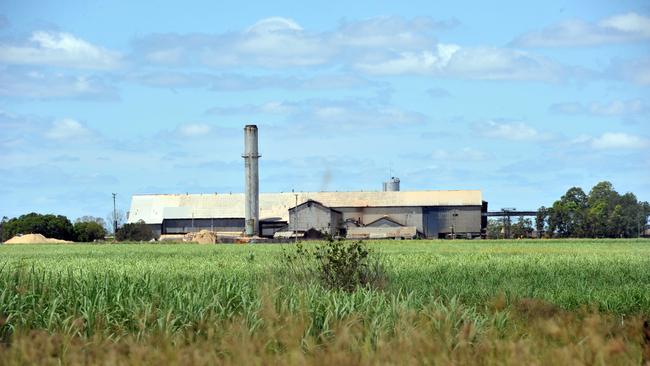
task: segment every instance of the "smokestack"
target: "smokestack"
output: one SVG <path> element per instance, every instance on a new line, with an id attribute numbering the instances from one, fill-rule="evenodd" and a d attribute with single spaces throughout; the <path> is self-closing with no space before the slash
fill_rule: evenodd
<path id="1" fill-rule="evenodd" d="M 246 236 L 257 236 L 259 233 L 259 187 L 258 160 L 260 156 L 258 153 L 258 130 L 256 125 L 246 125 L 244 129 L 244 140 L 245 148 L 243 156 L 245 163 L 245 232 Z"/>

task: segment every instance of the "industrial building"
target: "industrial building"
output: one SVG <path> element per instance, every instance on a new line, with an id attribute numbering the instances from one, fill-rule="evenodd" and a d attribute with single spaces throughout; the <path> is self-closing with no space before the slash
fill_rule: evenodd
<path id="1" fill-rule="evenodd" d="M 345 236 L 350 230 L 360 236 L 358 228 L 414 227 L 418 236 L 428 238 L 443 238 L 452 234 L 479 237 L 486 227 L 486 217 L 482 214 L 487 211 L 487 203 L 482 200 L 481 192 L 477 190 L 456 190 L 452 191 L 396 191 L 263 193 L 259 194 L 259 236 L 271 237 L 278 231 L 298 231 L 303 232 L 313 229 L 335 236 Z M 220 232 L 243 232 L 245 228 L 245 195 L 240 193 L 210 194 L 171 194 L 133 195 L 128 222 L 133 223 L 141 220 L 150 225 L 156 234 L 178 234 L 198 231 L 204 229 Z M 369 229 L 369 238 L 373 232 Z"/>
<path id="2" fill-rule="evenodd" d="M 336 192 L 303 192 L 259 193 L 258 160 L 258 133 L 256 125 L 247 125 L 244 129 L 245 193 L 180 194 L 133 195 L 128 218 L 129 224 L 142 221 L 151 227 L 156 235 L 182 234 L 204 230 L 254 237 L 288 237 L 308 233 L 321 233 L 333 236 L 353 238 L 397 238 L 410 239 L 418 237 L 429 238 L 465 237 L 472 238 L 484 236 L 487 225 L 487 204 L 478 190 L 420 191 L 400 191 L 400 179 L 393 177 L 384 183 L 382 191 Z"/>

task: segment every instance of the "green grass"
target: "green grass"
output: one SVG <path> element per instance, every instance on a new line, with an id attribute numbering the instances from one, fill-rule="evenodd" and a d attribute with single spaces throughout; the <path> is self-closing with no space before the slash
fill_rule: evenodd
<path id="1" fill-rule="evenodd" d="M 447 317 L 450 329 L 460 332 L 465 323 L 487 333 L 505 331 L 515 309 L 526 299 L 536 299 L 576 314 L 588 309 L 612 317 L 641 317 L 650 315 L 650 240 L 565 240 L 557 241 L 414 241 L 370 242 L 371 247 L 381 253 L 387 265 L 390 281 L 385 291 L 362 290 L 352 293 L 330 292 L 315 286 L 300 287 L 288 282 L 282 274 L 281 257 L 284 250 L 291 250 L 291 245 L 227 245 L 147 244 L 1 245 L 0 253 L 0 336 L 40 329 L 73 337 L 111 339 L 145 339 L 155 334 L 186 339 L 214 332 L 213 325 L 238 319 L 249 332 L 258 332 L 270 323 L 268 312 L 301 319 L 303 335 L 322 340 L 332 336 L 341 320 L 354 319 L 362 326 L 365 339 L 372 343 L 396 333 L 396 327 L 412 314 L 432 313 Z"/>
<path id="2" fill-rule="evenodd" d="M 372 242 L 371 247 L 381 252 L 389 268 L 391 279 L 387 295 L 409 294 L 417 305 L 438 298 L 449 299 L 455 297 L 467 305 L 482 305 L 502 292 L 508 298 L 539 298 L 568 309 L 596 305 L 602 311 L 624 314 L 650 312 L 650 241 L 638 240 L 621 241 L 611 240 L 573 240 L 569 241 L 455 241 Z M 73 278 L 84 280 L 105 276 L 140 281 L 161 282 L 168 285 L 183 282 L 185 286 L 202 286 L 204 280 L 222 280 L 254 288 L 272 278 L 278 272 L 282 250 L 289 250 L 291 245 L 175 245 L 121 244 L 117 245 L 44 245 L 0 246 L 0 281 L 6 281 L 17 268 L 52 279 Z M 278 285 L 284 285 L 281 278 L 277 278 Z"/>

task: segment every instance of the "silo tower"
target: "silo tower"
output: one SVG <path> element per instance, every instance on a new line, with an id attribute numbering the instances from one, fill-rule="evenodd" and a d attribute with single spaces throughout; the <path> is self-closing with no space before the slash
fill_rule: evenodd
<path id="1" fill-rule="evenodd" d="M 386 192 L 400 191 L 400 179 L 396 177 L 391 177 L 388 181 L 384 182 L 383 183 L 383 191 Z"/>

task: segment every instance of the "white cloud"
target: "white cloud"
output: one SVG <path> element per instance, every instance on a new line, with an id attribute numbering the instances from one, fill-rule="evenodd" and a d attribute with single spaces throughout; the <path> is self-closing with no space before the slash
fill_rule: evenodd
<path id="1" fill-rule="evenodd" d="M 209 109 L 206 113 L 220 115 L 230 115 L 249 116 L 260 114 L 282 116 L 291 127 L 292 133 L 304 128 L 302 132 L 312 134 L 318 129 L 325 129 L 334 130 L 385 127 L 393 127 L 406 126 L 423 123 L 426 119 L 422 114 L 405 110 L 370 99 L 333 100 L 329 99 L 308 99 L 299 101 L 273 101 L 255 105 L 251 104 L 234 107 L 217 107 Z"/>
<path id="2" fill-rule="evenodd" d="M 410 73 L 419 74 L 429 74 L 437 72 L 444 69 L 449 63 L 451 58 L 461 47 L 453 44 L 437 44 L 435 51 L 407 52 L 398 53 L 397 57 L 378 62 L 363 62 L 355 65 L 358 69 L 371 74 L 381 74 L 385 75 Z"/>
<path id="3" fill-rule="evenodd" d="M 93 132 L 81 123 L 71 118 L 66 118 L 54 121 L 50 129 L 45 134 L 45 138 L 56 140 L 70 140 L 91 137 Z"/>
<path id="4" fill-rule="evenodd" d="M 155 50 L 147 54 L 146 57 L 149 60 L 155 63 L 168 64 L 173 64 L 178 63 L 182 61 L 182 54 L 183 50 L 179 47 L 174 47 L 176 48 Z"/>
<path id="5" fill-rule="evenodd" d="M 212 127 L 209 125 L 201 123 L 191 123 L 189 124 L 182 125 L 178 127 L 178 131 L 182 136 L 187 137 L 196 137 L 203 136 L 210 133 L 212 131 Z"/>
<path id="6" fill-rule="evenodd" d="M 247 29 L 247 33 L 257 33 L 262 34 L 267 33 L 272 33 L 280 31 L 290 30 L 297 31 L 301 31 L 304 29 L 297 23 L 291 19 L 280 17 L 270 17 L 261 20 L 257 22 L 252 26 Z"/>
<path id="7" fill-rule="evenodd" d="M 590 46 L 605 44 L 644 41 L 650 39 L 650 17 L 631 12 L 629 13 L 616 15 L 606 18 L 594 23 L 578 19 L 568 20 L 548 27 L 541 30 L 527 33 L 515 39 L 512 43 L 517 46 L 532 47 L 557 47 Z"/>
<path id="8" fill-rule="evenodd" d="M 483 123 L 478 123 L 473 126 L 476 131 L 485 137 L 518 141 L 525 141 L 547 139 L 548 136 L 540 132 L 534 128 L 522 122 L 505 122 L 490 120 Z"/>
<path id="9" fill-rule="evenodd" d="M 57 32 L 35 31 L 31 36 L 28 43 L 24 45 L 10 45 L 6 44 L 0 45 L 0 62 L 11 64 L 49 65 L 73 68 L 98 69 L 111 69 L 117 67 L 120 62 L 120 55 L 116 52 L 110 51 L 101 47 L 93 45 L 69 33 Z"/>
<path id="10" fill-rule="evenodd" d="M 184 72 L 169 70 L 159 70 L 150 72 L 126 74 L 125 80 L 138 82 L 150 87 L 177 89 L 175 88 L 207 88 L 214 91 L 240 91 L 264 89 L 314 90 L 333 89 L 344 89 L 386 86 L 381 82 L 371 81 L 358 75 L 346 74 L 323 74 L 310 77 L 296 77 L 279 75 L 257 76 L 251 76 L 243 74 L 217 74 L 194 72 Z"/>
<path id="11" fill-rule="evenodd" d="M 368 104 L 363 101 L 337 101 L 325 100 L 323 101 L 313 101 L 302 105 L 298 105 L 300 111 L 291 115 L 291 121 L 312 124 L 335 128 L 382 127 L 411 125 L 421 123 L 426 119 L 419 113 L 407 111 L 391 106 Z"/>
<path id="12" fill-rule="evenodd" d="M 615 100 L 603 103 L 599 102 L 594 102 L 585 104 L 576 102 L 559 103 L 551 105 L 549 109 L 553 112 L 564 114 L 573 114 L 571 115 L 581 114 L 597 116 L 614 117 L 618 117 L 636 115 L 645 113 L 650 109 L 646 103 L 639 99 L 633 99 L 631 100 Z"/>
<path id="13" fill-rule="evenodd" d="M 463 47 L 457 44 L 439 42 L 434 35 L 434 31 L 454 26 L 456 22 L 436 22 L 429 18 L 416 18 L 409 20 L 395 16 L 391 17 L 377 17 L 355 22 L 344 22 L 331 31 L 312 32 L 305 29 L 292 19 L 276 17 L 263 19 L 243 31 L 215 34 L 157 34 L 138 39 L 135 43 L 136 53 L 149 61 L 171 65 L 186 63 L 213 67 L 217 68 L 255 66 L 267 68 L 310 67 L 340 65 L 371 74 L 383 75 L 418 74 L 433 76 L 445 76 L 475 79 L 536 80 L 557 80 L 561 68 L 545 58 L 509 48 L 487 47 Z"/>
<path id="14" fill-rule="evenodd" d="M 209 109 L 206 113 L 220 115 L 251 115 L 255 114 L 278 115 L 287 115 L 300 111 L 300 103 L 277 101 L 270 101 L 260 104 L 249 104 L 240 106 L 228 107 L 214 107 Z"/>
<path id="15" fill-rule="evenodd" d="M 646 138 L 619 132 L 607 132 L 598 137 L 592 138 L 589 140 L 591 147 L 598 149 L 642 149 L 650 146 L 650 141 Z"/>
<path id="16" fill-rule="evenodd" d="M 494 80 L 539 80 L 554 81 L 558 79 L 562 71 L 560 66 L 545 58 L 531 54 L 527 52 L 509 49 L 490 47 L 479 47 L 475 48 L 465 48 L 460 50 L 451 58 L 447 72 L 451 75 L 467 78 Z"/>
<path id="17" fill-rule="evenodd" d="M 446 98 L 451 97 L 451 93 L 448 91 L 442 88 L 431 88 L 425 91 L 432 98 L 437 98 L 435 99 L 442 98 Z"/>
<path id="18" fill-rule="evenodd" d="M 589 107 L 589 112 L 595 115 L 611 116 L 615 116 L 629 114 L 636 114 L 642 112 L 645 108 L 644 104 L 641 100 L 623 101 L 616 100 L 609 103 L 600 103 L 596 102 L 591 104 Z"/>
<path id="19" fill-rule="evenodd" d="M 355 49 L 391 47 L 393 49 L 411 50 L 428 49 L 435 46 L 436 41 L 433 35 L 434 30 L 454 27 L 458 21 L 436 22 L 429 18 L 423 17 L 415 18 L 409 21 L 399 17 L 393 16 L 391 17 L 377 17 L 355 22 L 343 22 L 331 37 L 334 44 L 351 49 Z"/>
<path id="20" fill-rule="evenodd" d="M 422 17 L 406 20 L 400 17 L 377 17 L 355 22 L 343 22 L 335 29 L 331 31 L 313 32 L 306 30 L 292 18 L 272 17 L 260 20 L 250 27 L 241 31 L 213 34 L 198 33 L 188 34 L 157 34 L 143 37 L 135 41 L 136 52 L 148 61 L 172 65 L 181 63 L 200 64 L 215 67 L 231 66 L 236 67 L 251 65 L 271 68 L 301 66 L 316 66 L 331 63 L 348 63 L 352 60 L 383 60 L 387 54 L 435 48 L 436 40 L 432 31 L 454 26 L 456 22 L 436 22 L 429 18 Z"/>
<path id="21" fill-rule="evenodd" d="M 456 161 L 483 161 L 488 159 L 489 155 L 482 151 L 469 147 L 464 147 L 466 148 L 448 150 L 440 149 L 434 150 L 431 155 L 434 160 L 449 161 L 451 160 Z"/>
<path id="22" fill-rule="evenodd" d="M 0 68 L 0 95 L 4 96 L 46 99 L 67 98 L 101 100 L 114 100 L 118 98 L 116 90 L 112 87 L 108 85 L 101 79 L 95 76 L 83 75 L 68 75 L 60 73 L 47 71 L 25 70 L 18 68 L 11 67 L 9 68 Z"/>
<path id="23" fill-rule="evenodd" d="M 435 76 L 468 78 L 469 79 L 502 80 L 537 80 L 552 81 L 558 79 L 562 71 L 560 66 L 544 58 L 522 51 L 491 47 L 470 47 L 466 48 L 451 44 L 439 44 L 434 52 L 430 51 L 423 51 L 418 53 L 408 52 L 401 53 L 395 58 L 373 63 L 362 63 L 355 65 L 358 69 L 371 74 L 387 75 L 408 74 L 419 74 Z"/>
<path id="24" fill-rule="evenodd" d="M 272 101 L 263 104 L 260 106 L 259 111 L 260 113 L 269 114 L 288 114 L 293 112 L 296 110 L 296 106 L 291 104 L 277 101 Z"/>
<path id="25" fill-rule="evenodd" d="M 254 65 L 268 67 L 308 66 L 324 64 L 333 54 L 334 50 L 323 43 L 322 37 L 317 34 L 313 34 L 306 31 L 291 19 L 276 17 L 261 20 L 245 31 L 233 34 L 209 35 L 194 36 L 192 40 L 200 47 L 198 59 L 204 64 L 215 67 L 228 66 Z M 185 48 L 185 52 L 192 52 L 198 50 Z"/>
<path id="26" fill-rule="evenodd" d="M 613 29 L 630 34 L 635 34 L 644 38 L 650 38 L 650 17 L 644 16 L 631 12 L 625 14 L 617 15 L 604 19 L 597 24 L 601 27 Z"/>
<path id="27" fill-rule="evenodd" d="M 630 60 L 614 60 L 605 74 L 615 77 L 614 78 L 625 80 L 643 86 L 650 86 L 650 57 L 640 58 L 642 59 Z"/>
<path id="28" fill-rule="evenodd" d="M 125 76 L 126 80 L 138 82 L 150 87 L 175 89 L 180 88 L 196 88 L 209 86 L 212 76 L 204 73 L 192 73 L 169 71 L 153 71 L 155 72 L 139 73 L 133 73 Z"/>

